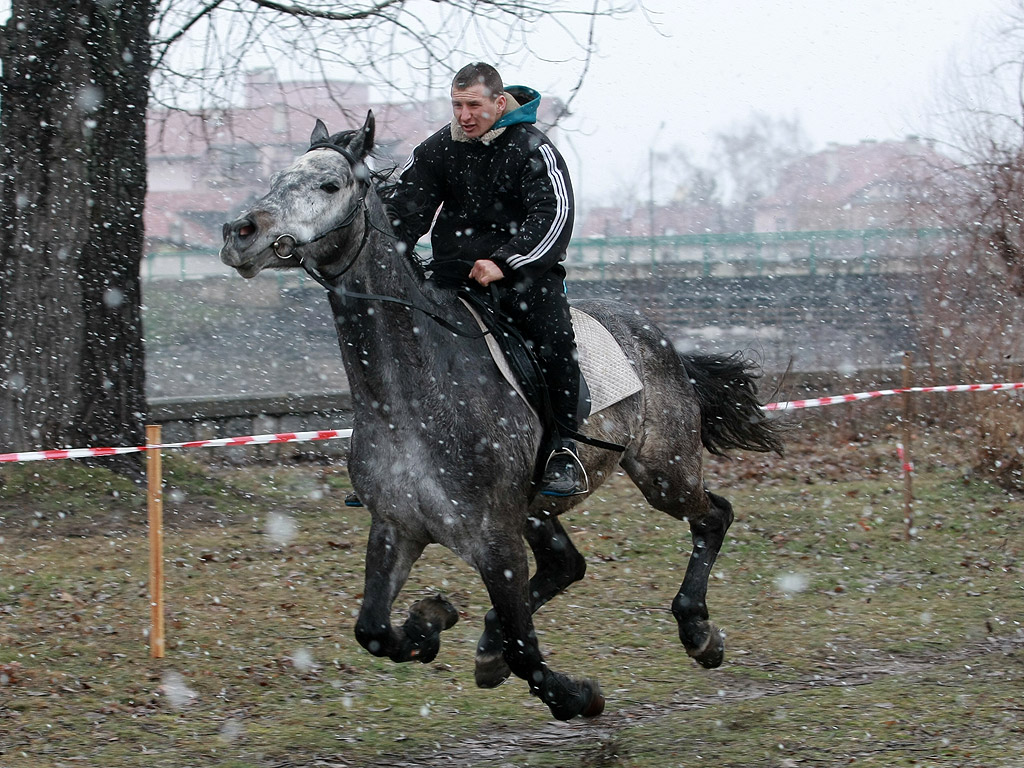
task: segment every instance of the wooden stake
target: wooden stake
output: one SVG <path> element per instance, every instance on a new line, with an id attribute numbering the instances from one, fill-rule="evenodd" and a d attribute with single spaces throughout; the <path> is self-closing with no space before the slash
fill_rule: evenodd
<path id="1" fill-rule="evenodd" d="M 149 583 L 151 623 L 150 628 L 150 649 L 152 658 L 163 658 L 165 646 L 164 627 L 163 579 L 163 508 L 162 485 L 162 465 L 160 449 L 150 447 L 161 444 L 161 425 L 146 425 L 147 460 L 149 535 Z"/>
<path id="2" fill-rule="evenodd" d="M 906 392 L 902 394 L 903 402 L 903 454 L 902 461 L 904 480 L 904 504 L 905 540 L 910 541 L 914 524 L 913 491 L 912 486 L 911 421 L 913 413 L 912 393 Z M 905 390 L 913 386 L 912 361 L 912 356 L 910 352 L 904 352 L 903 357 L 902 385 Z"/>

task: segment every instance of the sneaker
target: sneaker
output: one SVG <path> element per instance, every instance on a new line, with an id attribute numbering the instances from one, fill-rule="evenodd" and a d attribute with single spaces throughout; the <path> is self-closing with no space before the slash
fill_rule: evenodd
<path id="1" fill-rule="evenodd" d="M 541 483 L 540 494 L 548 496 L 562 497 L 585 494 L 589 489 L 586 473 L 576 453 L 575 444 L 571 441 L 563 441 L 562 447 L 552 453 L 548 460 Z"/>
<path id="2" fill-rule="evenodd" d="M 346 507 L 362 507 L 364 506 L 356 493 L 353 491 L 348 494 L 345 498 L 344 502 Z"/>

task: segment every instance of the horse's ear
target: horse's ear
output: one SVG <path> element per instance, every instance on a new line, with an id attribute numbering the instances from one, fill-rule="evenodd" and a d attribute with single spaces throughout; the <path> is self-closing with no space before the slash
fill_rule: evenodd
<path id="1" fill-rule="evenodd" d="M 363 125 L 352 137 L 348 143 L 347 147 L 357 158 L 362 159 L 367 155 L 374 146 L 375 130 L 375 119 L 372 110 L 369 110 L 365 121 Z"/>
<path id="2" fill-rule="evenodd" d="M 311 145 L 328 141 L 329 135 L 328 130 L 324 122 L 318 118 L 316 122 L 310 138 L 310 146 Z"/>

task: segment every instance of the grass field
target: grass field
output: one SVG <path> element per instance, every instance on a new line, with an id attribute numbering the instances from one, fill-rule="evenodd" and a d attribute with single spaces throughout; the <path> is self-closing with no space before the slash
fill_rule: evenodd
<path id="1" fill-rule="evenodd" d="M 167 455 L 166 548 L 167 655 L 149 658 L 145 500 L 135 487 L 103 471 L 68 462 L 3 467 L 0 490 L 0 767 L 123 766 L 254 768 L 301 766 L 839 766 L 1024 766 L 1024 501 L 963 474 L 952 438 L 920 438 L 914 482 L 916 525 L 911 541 L 904 541 L 903 486 L 892 438 L 843 445 L 803 432 L 785 459 L 749 454 L 708 467 L 708 485 L 731 500 L 738 514 L 708 595 L 713 619 L 727 632 L 727 660 L 719 670 L 701 670 L 684 655 L 669 609 L 690 550 L 686 527 L 649 508 L 626 478 L 617 478 L 564 521 L 589 564 L 587 577 L 537 614 L 537 629 L 551 667 L 600 680 L 608 700 L 606 714 L 592 721 L 556 723 L 518 680 L 486 692 L 473 686 L 473 652 L 488 601 L 477 576 L 445 550 L 429 547 L 397 607 L 438 591 L 449 595 L 462 614 L 432 664 L 397 665 L 373 658 L 357 645 L 351 632 L 361 596 L 367 513 L 342 506 L 348 478 L 342 469 L 314 464 L 236 468 L 204 466 L 210 455 Z"/>

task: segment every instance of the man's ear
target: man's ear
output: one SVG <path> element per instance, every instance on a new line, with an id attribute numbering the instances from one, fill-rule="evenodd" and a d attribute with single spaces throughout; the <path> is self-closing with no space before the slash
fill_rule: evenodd
<path id="1" fill-rule="evenodd" d="M 364 159 L 373 147 L 375 135 L 375 119 L 372 110 L 369 110 L 363 125 L 352 137 L 347 144 L 347 149 L 358 159 Z"/>
<path id="2" fill-rule="evenodd" d="M 324 122 L 318 118 L 316 122 L 310 138 L 310 145 L 313 146 L 315 144 L 327 141 L 329 137 L 329 132 Z"/>

